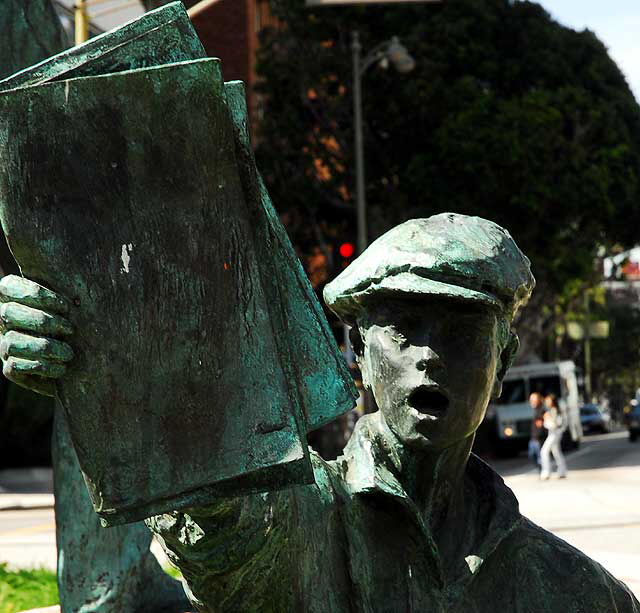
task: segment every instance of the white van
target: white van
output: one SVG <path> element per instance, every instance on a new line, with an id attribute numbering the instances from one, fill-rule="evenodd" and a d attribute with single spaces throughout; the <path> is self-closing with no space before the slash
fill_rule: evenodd
<path id="1" fill-rule="evenodd" d="M 530 437 L 533 412 L 529 402 L 529 395 L 536 391 L 543 395 L 554 394 L 558 397 L 558 403 L 564 415 L 565 430 L 563 442 L 575 448 L 579 446 L 582 436 L 582 430 L 579 410 L 580 402 L 575 364 L 571 361 L 532 364 L 512 367 L 505 377 L 501 396 L 489 405 L 485 419 L 485 425 L 489 430 L 491 443 L 497 453 L 503 455 L 515 454 L 522 449 L 526 449 Z"/>

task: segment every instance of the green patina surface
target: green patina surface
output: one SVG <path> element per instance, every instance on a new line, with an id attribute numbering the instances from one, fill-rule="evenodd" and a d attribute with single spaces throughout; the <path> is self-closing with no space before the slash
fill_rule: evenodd
<path id="1" fill-rule="evenodd" d="M 516 499 L 499 476 L 470 452 L 475 432 L 483 417 L 490 397 L 499 396 L 501 381 L 517 349 L 517 336 L 509 329 L 514 312 L 528 298 L 534 283 L 528 263 L 507 232 L 485 219 L 447 214 L 407 222 L 388 232 L 325 289 L 328 305 L 354 326 L 353 341 L 365 384 L 371 388 L 381 411 L 361 418 L 343 456 L 330 463 L 311 453 L 315 483 L 226 500 L 154 517 L 147 521 L 185 577 L 199 612 L 248 611 L 366 612 L 425 611 L 432 613 L 493 613 L 497 610 L 554 613 L 560 611 L 610 611 L 637 613 L 638 603 L 626 587 L 580 552 L 521 516 Z"/>
<path id="2" fill-rule="evenodd" d="M 273 313 L 274 322 L 279 317 L 282 328 L 288 330 L 283 339 L 292 346 L 285 354 L 291 357 L 290 372 L 305 411 L 308 432 L 326 423 L 354 406 L 357 394 L 347 367 L 313 289 L 272 204 L 263 181 L 257 170 L 250 142 L 245 91 L 242 82 L 226 83 L 226 94 L 236 134 L 236 154 L 246 200 L 262 208 L 264 214 L 256 217 L 256 235 L 264 238 L 264 262 L 271 265 L 265 280 L 265 289 L 269 295 L 268 304 L 277 306 Z"/>
<path id="3" fill-rule="evenodd" d="M 56 536 L 58 555 L 58 592 L 62 613 L 121 613 L 125 611 L 183 612 L 188 609 L 181 585 L 166 576 L 149 550 L 151 536 L 144 524 L 122 526 L 110 531 L 103 529 L 92 507 L 73 446 L 70 441 L 62 410 L 59 406 L 56 414 L 55 435 L 52 443 L 56 509 Z M 68 43 L 49 0 L 4 0 L 0 6 L 0 80 L 67 48 Z M 51 317 L 68 312 L 68 305 L 56 295 L 42 290 L 33 291 L 33 286 L 17 276 L 8 287 L 6 280 L 0 282 L 0 293 L 23 305 L 47 310 Z M 35 425 L 53 411 L 53 400 L 32 394 L 17 387 L 11 387 L 8 392 L 5 419 L 8 411 L 19 411 L 14 420 Z M 3 349 L 9 344 L 17 346 L 19 354 L 28 357 L 30 353 L 43 351 L 54 364 L 67 360 L 72 350 L 48 338 L 45 348 L 41 339 L 10 331 L 3 339 Z M 8 250 L 3 236 L 0 251 L 0 266 L 5 274 L 17 272 L 17 267 Z M 41 392 L 53 395 L 54 381 L 39 376 L 30 378 L 29 383 Z M 32 312 L 25 322 L 23 315 L 16 324 L 32 331 L 42 317 Z M 193 34 L 170 42 L 186 45 L 182 40 L 193 41 Z M 14 608 L 28 608 L 27 603 L 14 603 Z M 21 444 L 14 437 L 13 443 L 18 450 Z M 53 604 L 54 598 L 47 603 L 40 599 L 40 604 Z M 192 51 L 198 51 L 197 44 L 192 44 Z M 188 23 L 182 14 L 183 23 Z"/>
<path id="4" fill-rule="evenodd" d="M 49 0 L 4 0 L 0 6 L 0 31 L 2 35 L 0 39 L 0 80 L 28 66 L 35 64 L 68 46 L 67 38 L 60 25 L 53 6 Z"/>
<path id="5" fill-rule="evenodd" d="M 91 503 L 74 448 L 71 441 L 62 407 L 57 406 L 54 428 L 54 479 L 56 514 L 56 538 L 58 550 L 58 583 L 62 613 L 183 613 L 189 609 L 181 583 L 166 575 L 150 550 L 151 535 L 143 522 L 106 529 L 102 527 Z"/>
<path id="6" fill-rule="evenodd" d="M 96 510 L 111 521 L 136 520 L 169 505 L 192 504 L 206 494 L 195 489 L 282 463 L 299 472 L 305 465 L 302 413 L 291 392 L 267 305 L 250 214 L 245 205 L 235 161 L 232 128 L 226 108 L 218 60 L 203 60 L 138 71 L 52 83 L 18 90 L 0 97 L 3 117 L 0 140 L 6 171 L 0 181 L 3 225 L 10 246 L 26 277 L 44 282 L 74 303 L 68 316 L 76 331 L 74 349 L 76 356 L 58 390 Z M 184 444 L 184 431 L 198 432 L 201 443 Z M 77 125 L 84 117 L 94 131 L 90 140 Z M 44 118 L 54 121 L 55 134 L 41 129 Z M 174 155 L 179 142 L 184 156 Z"/>
<path id="7" fill-rule="evenodd" d="M 637 613 L 639 605 L 627 588 L 586 556 L 520 515 L 516 498 L 493 470 L 472 455 L 461 478 L 464 494 L 455 524 L 441 528 L 456 531 L 457 548 L 443 547 L 443 538 L 402 484 L 401 447 L 377 415 L 362 417 L 343 457 L 328 464 L 314 454 L 315 484 L 256 496 L 231 499 L 217 505 L 152 518 L 147 523 L 160 538 L 189 583 L 198 612 L 217 613 L 222 611 L 335 613 L 416 611 L 432 613 L 494 613 L 501 610 L 528 613 L 556 613 L 567 611 L 597 611 Z M 422 478 L 446 483 L 436 472 Z"/>
<path id="8" fill-rule="evenodd" d="M 143 50 L 144 20 L 112 36 L 123 43 L 111 56 L 107 37 L 87 50 L 87 63 L 77 50 L 16 78 L 26 87 L 0 95 L 0 151 L 6 163 L 0 174 L 0 215 L 11 246 L 28 281 L 11 278 L 0 284 L 2 301 L 21 303 L 1 309 L 5 326 L 21 334 L 3 334 L 3 359 L 10 375 L 20 382 L 20 359 L 51 376 L 69 423 L 70 436 L 57 449 L 69 452 L 72 439 L 96 508 L 114 523 L 167 510 L 147 521 L 187 580 L 195 607 L 204 613 L 219 611 L 411 611 L 492 613 L 499 609 L 528 612 L 585 611 L 638 612 L 639 605 L 629 591 L 592 560 L 522 517 L 513 494 L 490 468 L 470 454 L 474 434 L 518 347 L 510 322 L 534 286 L 529 264 L 506 231 L 486 220 L 451 214 L 407 222 L 380 239 L 325 290 L 328 305 L 353 327 L 354 350 L 381 411 L 361 420 L 343 456 L 328 464 L 305 448 L 304 434 L 351 404 L 352 388 L 324 320 L 272 207 L 250 152 L 241 84 L 223 84 L 218 61 L 201 59 L 168 64 L 158 49 L 124 65 L 117 54 Z M 125 585 L 146 548 L 143 537 L 135 536 L 138 553 L 129 543 L 112 567 Z M 165 37 L 161 16 L 180 24 L 180 6 L 170 5 L 152 17 Z M 107 546 L 112 549 L 135 533 L 124 532 Z M 48 333 L 64 344 L 42 344 Z M 60 499 L 81 500 L 70 488 Z M 51 295 L 31 281 L 39 281 L 58 295 Z"/>
<path id="9" fill-rule="evenodd" d="M 10 89 L 33 86 L 55 80 L 94 76 L 206 57 L 205 53 L 181 2 L 172 2 L 164 7 L 148 13 L 141 18 L 112 31 L 98 36 L 79 46 L 71 48 L 32 66 L 24 63 L 19 65 L 28 67 L 0 82 L 0 91 Z"/>
<path id="10" fill-rule="evenodd" d="M 164 508 L 199 503 L 228 489 L 252 490 L 310 478 L 305 433 L 353 406 L 354 388 L 316 300 L 261 184 L 251 155 L 246 130 L 246 108 L 234 97 L 234 129 L 218 64 L 215 60 L 172 63 L 180 53 L 197 57 L 201 52 L 181 6 L 175 2 L 132 24 L 10 78 L 0 88 L 14 89 L 0 98 L 5 112 L 1 140 L 8 164 L 2 187 L 4 229 L 23 273 L 69 298 L 75 357 L 57 391 L 69 417 L 71 433 L 97 509 L 109 523 L 135 520 Z M 17 374 L 60 376 L 64 367 L 52 360 L 46 368 L 15 355 L 11 366 Z M 7 315 L 28 332 L 31 314 L 20 305 Z M 186 429 L 199 432 L 204 445 L 182 445 L 180 435 Z M 136 465 L 142 458 L 158 464 L 154 470 L 122 471 L 113 467 Z M 144 55 L 142 48 L 162 49 L 173 38 L 187 40 L 165 56 L 159 51 Z M 113 359 L 123 345 L 123 335 L 130 339 L 120 373 Z M 163 66 L 113 73 L 127 67 L 156 63 Z M 53 336 L 65 331 L 52 329 L 61 322 L 52 316 L 47 323 Z M 93 444 L 107 433 L 112 443 L 108 448 Z M 93 408 L 81 416 L 72 409 L 82 403 Z M 227 406 L 239 414 L 232 420 L 224 417 Z M 62 205 L 62 212 L 54 218 L 47 212 Z M 299 334 L 289 335 L 289 316 Z M 94 135 L 87 140 L 82 121 Z M 70 261 L 64 270 L 53 262 Z M 158 457 L 147 457 L 150 444 Z M 211 485 L 241 477 L 212 489 Z"/>

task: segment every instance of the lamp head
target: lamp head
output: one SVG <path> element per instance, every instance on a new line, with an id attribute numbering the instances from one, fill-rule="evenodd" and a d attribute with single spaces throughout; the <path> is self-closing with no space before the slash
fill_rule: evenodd
<path id="1" fill-rule="evenodd" d="M 405 46 L 401 44 L 397 36 L 393 36 L 391 40 L 386 55 L 399 73 L 405 74 L 411 72 L 415 67 L 416 62 L 410 54 Z"/>

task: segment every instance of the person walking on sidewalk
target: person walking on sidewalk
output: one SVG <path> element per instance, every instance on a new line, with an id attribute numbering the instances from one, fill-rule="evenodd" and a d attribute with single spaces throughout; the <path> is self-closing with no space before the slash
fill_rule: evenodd
<path id="1" fill-rule="evenodd" d="M 541 468 L 540 479 L 549 479 L 551 472 L 551 453 L 557 465 L 557 474 L 559 478 L 565 478 L 567 474 L 566 463 L 561 448 L 561 441 L 565 420 L 557 402 L 557 398 L 553 393 L 545 397 L 544 403 L 546 408 L 543 420 L 543 426 L 547 429 L 548 433 L 547 437 L 541 449 Z"/>
<path id="2" fill-rule="evenodd" d="M 528 448 L 528 458 L 540 469 L 541 440 L 543 432 L 543 422 L 544 406 L 543 397 L 539 392 L 535 392 L 530 395 L 529 402 L 533 412 L 530 437 Z"/>

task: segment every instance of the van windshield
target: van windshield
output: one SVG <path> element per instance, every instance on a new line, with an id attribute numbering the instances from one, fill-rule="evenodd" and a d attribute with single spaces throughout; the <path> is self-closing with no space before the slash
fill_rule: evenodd
<path id="1" fill-rule="evenodd" d="M 532 377 L 530 380 L 530 393 L 537 392 L 545 396 L 549 394 L 553 394 L 559 398 L 564 396 L 562 392 L 560 378 L 557 374 L 550 376 L 546 376 Z"/>
<path id="2" fill-rule="evenodd" d="M 519 379 L 515 380 L 504 381 L 501 395 L 495 402 L 495 404 L 508 404 L 525 402 L 526 399 L 525 394 L 525 383 L 523 379 Z"/>

